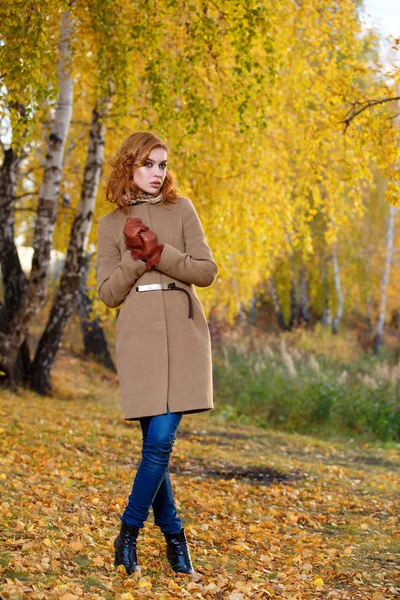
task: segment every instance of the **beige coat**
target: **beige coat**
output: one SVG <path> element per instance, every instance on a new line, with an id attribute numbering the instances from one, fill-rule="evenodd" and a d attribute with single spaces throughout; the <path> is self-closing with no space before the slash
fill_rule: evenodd
<path id="1" fill-rule="evenodd" d="M 211 339 L 203 308 L 193 286 L 208 287 L 214 282 L 218 269 L 206 240 L 200 219 L 190 199 L 180 196 L 175 204 L 152 204 L 144 203 L 131 207 L 127 215 L 119 208 L 98 220 L 98 235 L 97 283 L 99 297 L 107 306 L 115 308 L 123 304 L 118 316 L 116 331 L 116 360 L 125 420 L 167 413 L 167 404 L 171 412 L 198 412 L 213 409 Z M 157 268 L 146 271 L 144 262 L 133 258 L 126 246 L 123 231 L 127 216 L 137 217 L 157 234 L 158 242 L 165 245 Z M 193 319 L 188 318 L 188 297 L 183 291 L 171 290 L 136 291 L 136 285 L 173 282 L 189 291 L 193 301 Z"/>

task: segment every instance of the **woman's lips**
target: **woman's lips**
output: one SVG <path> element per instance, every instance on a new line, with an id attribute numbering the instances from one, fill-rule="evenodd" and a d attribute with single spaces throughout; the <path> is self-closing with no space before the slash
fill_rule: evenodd
<path id="1" fill-rule="evenodd" d="M 160 185 L 160 183 L 158 182 L 154 182 L 149 185 L 152 185 L 154 187 L 159 187 Z"/>

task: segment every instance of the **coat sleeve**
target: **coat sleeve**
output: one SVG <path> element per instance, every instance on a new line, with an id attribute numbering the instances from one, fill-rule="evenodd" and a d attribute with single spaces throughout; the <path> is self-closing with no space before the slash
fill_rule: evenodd
<path id="1" fill-rule="evenodd" d="M 123 301 L 136 281 L 145 271 L 145 262 L 133 259 L 129 249 L 125 251 L 121 259 L 120 251 L 115 242 L 113 234 L 109 224 L 100 219 L 98 225 L 98 243 L 97 266 L 97 287 L 99 296 L 106 306 L 113 308 L 118 307 Z"/>
<path id="2" fill-rule="evenodd" d="M 181 281 L 201 287 L 209 287 L 215 280 L 219 269 L 213 259 L 212 253 L 207 243 L 202 225 L 199 217 L 191 200 L 187 199 L 183 211 L 183 230 L 186 252 L 182 252 L 170 244 L 165 243 L 161 258 L 156 268 L 160 271 L 168 275 Z"/>

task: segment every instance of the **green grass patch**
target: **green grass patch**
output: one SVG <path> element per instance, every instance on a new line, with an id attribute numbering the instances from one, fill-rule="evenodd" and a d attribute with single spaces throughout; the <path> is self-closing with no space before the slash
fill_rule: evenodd
<path id="1" fill-rule="evenodd" d="M 91 588 L 99 588 L 103 590 L 104 590 L 108 589 L 104 585 L 97 577 L 93 576 L 89 576 L 84 579 L 83 578 L 82 584 L 86 592 L 89 592 Z"/>
<path id="2" fill-rule="evenodd" d="M 371 364 L 380 365 L 368 357 L 365 364 L 353 365 L 344 372 L 341 366 L 326 359 L 318 360 L 314 357 L 313 368 L 309 366 L 309 357 L 285 350 L 281 355 L 277 350 L 272 357 L 255 350 L 251 351 L 231 345 L 214 352 L 214 383 L 216 407 L 220 415 L 243 424 L 255 423 L 264 428 L 270 427 L 287 431 L 331 437 L 345 435 L 386 442 L 400 441 L 400 380 L 394 380 L 390 373 L 386 379 L 371 375 Z"/>
<path id="3" fill-rule="evenodd" d="M 0 554 L 0 566 L 3 567 L 7 567 L 9 563 L 10 559 L 10 554 L 9 554 L 4 553 Z"/>

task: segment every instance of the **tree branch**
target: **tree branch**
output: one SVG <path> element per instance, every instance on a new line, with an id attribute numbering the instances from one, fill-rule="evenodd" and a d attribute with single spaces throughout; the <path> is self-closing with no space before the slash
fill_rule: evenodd
<path id="1" fill-rule="evenodd" d="M 353 103 L 353 107 L 352 108 L 347 115 L 345 119 L 341 122 L 345 124 L 345 132 L 353 120 L 361 113 L 370 107 L 389 102 L 393 101 L 400 100 L 400 96 L 394 96 L 396 97 L 383 98 L 378 100 L 374 100 L 366 101 L 361 103 L 357 101 Z"/>

